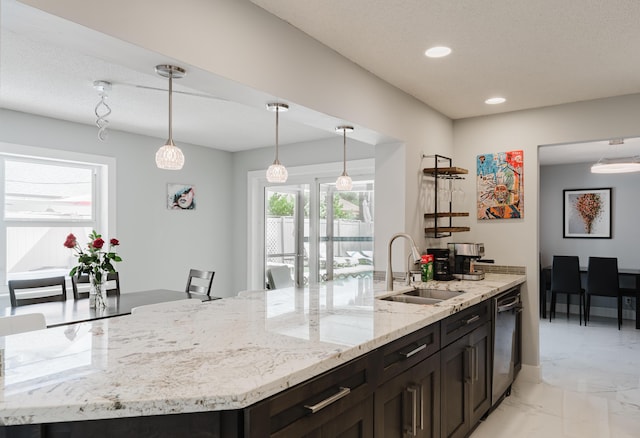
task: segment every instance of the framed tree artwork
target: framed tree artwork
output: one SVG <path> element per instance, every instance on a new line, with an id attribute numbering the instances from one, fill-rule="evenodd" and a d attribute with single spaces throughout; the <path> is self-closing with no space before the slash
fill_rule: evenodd
<path id="1" fill-rule="evenodd" d="M 611 201 L 611 188 L 599 188 L 597 189 L 565 189 L 563 192 L 563 234 L 564 238 L 612 238 Z"/>

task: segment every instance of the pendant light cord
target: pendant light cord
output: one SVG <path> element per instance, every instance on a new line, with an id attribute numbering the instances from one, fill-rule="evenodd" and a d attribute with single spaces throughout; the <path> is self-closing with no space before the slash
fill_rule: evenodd
<path id="1" fill-rule="evenodd" d="M 346 175 L 346 129 L 347 128 L 343 129 L 343 175 Z"/>
<path id="2" fill-rule="evenodd" d="M 173 74 L 172 71 L 169 75 L 169 112 L 168 116 L 169 126 L 169 139 L 168 143 L 173 145 L 172 132 L 172 84 Z"/>
<path id="3" fill-rule="evenodd" d="M 279 163 L 279 155 L 278 157 L 279 149 L 279 108 L 277 105 L 275 109 L 276 111 L 276 123 L 275 142 L 276 150 L 275 159 L 275 163 Z"/>

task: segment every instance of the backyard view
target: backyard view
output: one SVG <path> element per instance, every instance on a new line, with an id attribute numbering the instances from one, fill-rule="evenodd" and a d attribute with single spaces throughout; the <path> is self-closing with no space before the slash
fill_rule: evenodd
<path id="1" fill-rule="evenodd" d="M 373 181 L 356 181 L 351 191 L 336 191 L 334 184 L 320 184 L 317 225 L 315 236 L 310 236 L 311 224 L 317 222 L 310 220 L 310 199 L 308 186 L 268 188 L 266 198 L 265 265 L 267 287 L 279 287 L 269 283 L 269 270 L 288 268 L 292 283 L 305 284 L 349 277 L 373 277 Z"/>

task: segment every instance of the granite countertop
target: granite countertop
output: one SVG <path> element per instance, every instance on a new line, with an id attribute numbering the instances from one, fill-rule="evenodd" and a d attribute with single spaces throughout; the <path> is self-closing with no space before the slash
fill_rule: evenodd
<path id="1" fill-rule="evenodd" d="M 11 425 L 236 409 L 243 408 L 324 372 L 447 316 L 524 282 L 525 275 L 487 274 L 483 281 L 464 281 L 417 283 L 416 287 L 440 289 L 466 290 L 461 296 L 433 305 L 406 304 L 377 299 L 404 290 L 399 285 L 394 292 L 385 292 L 383 283 L 372 283 L 371 279 L 349 279 L 306 288 L 242 293 L 238 296 L 204 303 L 195 307 L 189 303 L 179 303 L 167 309 L 1 337 L 0 342 L 3 351 L 2 388 L 0 395 L 0 424 Z"/>

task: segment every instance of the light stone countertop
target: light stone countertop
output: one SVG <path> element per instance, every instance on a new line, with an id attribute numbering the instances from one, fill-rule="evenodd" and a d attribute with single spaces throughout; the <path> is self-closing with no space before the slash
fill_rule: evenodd
<path id="1" fill-rule="evenodd" d="M 189 303 L 177 303 L 171 308 L 8 336 L 0 338 L 4 358 L 0 399 L 0 424 L 11 425 L 237 409 L 246 407 L 351 360 L 394 340 L 524 282 L 525 275 L 487 274 L 485 280 L 417 283 L 417 287 L 467 291 L 460 296 L 434 305 L 405 304 L 377 299 L 407 289 L 400 285 L 391 293 L 384 291 L 384 284 L 365 279 L 338 281 L 299 290 L 291 289 L 242 293 L 236 297 L 207 302 L 194 306 Z"/>

